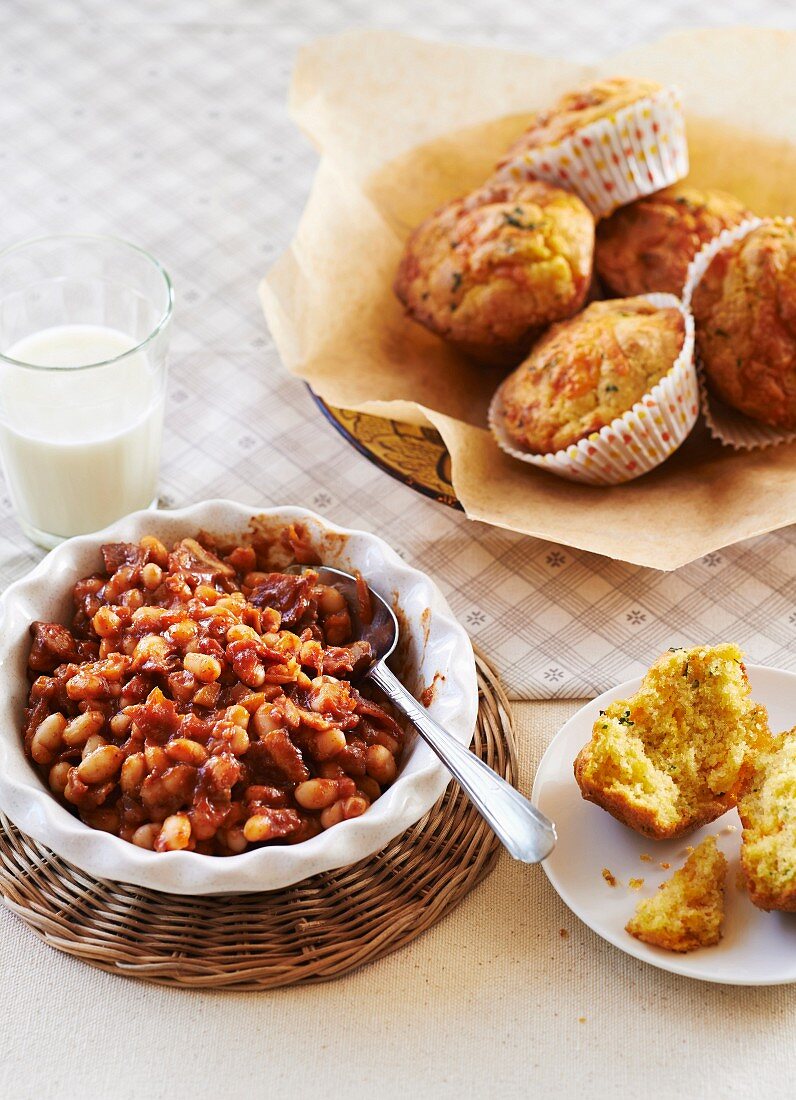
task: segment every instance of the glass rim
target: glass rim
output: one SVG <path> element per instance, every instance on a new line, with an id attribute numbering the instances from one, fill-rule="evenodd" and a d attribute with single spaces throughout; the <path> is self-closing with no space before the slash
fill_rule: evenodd
<path id="1" fill-rule="evenodd" d="M 32 237 L 0 250 L 0 262 L 12 254 L 45 242 L 72 241 L 79 241 L 120 245 L 144 257 L 162 277 L 165 286 L 167 299 L 165 309 L 153 329 L 145 338 L 129 349 L 107 359 L 66 368 L 32 363 L 16 359 L 0 352 L 0 362 L 24 369 L 48 372 L 81 371 L 91 370 L 111 365 L 142 351 L 164 330 L 173 315 L 174 303 L 174 288 L 170 277 L 164 266 L 147 250 L 123 238 L 112 235 L 71 233 L 56 233 Z"/>

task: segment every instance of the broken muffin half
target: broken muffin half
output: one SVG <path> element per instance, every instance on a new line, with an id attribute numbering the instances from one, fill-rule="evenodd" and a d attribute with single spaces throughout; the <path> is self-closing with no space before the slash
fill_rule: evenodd
<path id="1" fill-rule="evenodd" d="M 718 943 L 721 937 L 724 912 L 724 888 L 727 866 L 727 859 L 717 847 L 715 837 L 709 835 L 689 856 L 684 866 L 660 886 L 656 894 L 639 902 L 634 915 L 626 926 L 626 931 L 641 941 L 672 951 L 685 952 Z"/>
<path id="2" fill-rule="evenodd" d="M 796 912 L 796 727 L 775 739 L 769 751 L 761 754 L 757 761 L 749 791 L 739 802 L 738 808 L 743 826 L 741 853 L 741 867 L 750 900 L 760 909 Z"/>
<path id="3" fill-rule="evenodd" d="M 634 830 L 655 839 L 672 839 L 711 821 L 735 806 L 750 784 L 757 755 L 771 744 L 766 709 L 753 703 L 740 649 L 730 642 L 717 645 L 670 649 L 651 666 L 635 696 L 611 703 L 595 722 L 591 740 L 579 753 L 573 769 L 584 798 L 595 803 Z"/>

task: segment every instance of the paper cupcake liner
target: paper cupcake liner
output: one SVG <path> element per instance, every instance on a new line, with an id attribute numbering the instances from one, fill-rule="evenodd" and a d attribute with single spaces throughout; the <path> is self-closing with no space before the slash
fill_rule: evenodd
<path id="1" fill-rule="evenodd" d="M 541 179 L 575 192 L 589 207 L 596 217 L 606 217 L 615 209 L 676 182 L 688 174 L 689 162 L 684 119 L 679 91 L 674 87 L 666 87 L 582 128 L 559 142 L 526 151 L 503 167 L 498 175 L 516 180 Z"/>
<path id="2" fill-rule="evenodd" d="M 696 350 L 695 359 L 700 395 L 700 406 L 711 437 L 737 450 L 757 450 L 796 440 L 796 432 L 779 429 L 758 422 L 729 406 L 709 390 L 704 368 Z M 772 219 L 750 218 L 738 226 L 724 230 L 704 246 L 692 261 L 689 267 L 683 292 L 683 301 L 690 311 L 693 293 L 717 253 L 747 236 L 761 225 L 769 223 Z M 782 219 L 792 224 L 792 218 Z"/>
<path id="3" fill-rule="evenodd" d="M 564 449 L 548 454 L 532 454 L 517 448 L 504 430 L 499 417 L 499 389 L 490 404 L 488 416 L 489 427 L 501 450 L 522 462 L 534 465 L 564 478 L 592 485 L 613 485 L 632 480 L 660 465 L 681 445 L 691 431 L 699 413 L 699 396 L 694 360 L 694 329 L 692 315 L 675 295 L 655 293 L 642 296 L 657 308 L 678 308 L 684 317 L 685 335 L 681 351 L 668 373 L 629 410 L 606 426 Z"/>

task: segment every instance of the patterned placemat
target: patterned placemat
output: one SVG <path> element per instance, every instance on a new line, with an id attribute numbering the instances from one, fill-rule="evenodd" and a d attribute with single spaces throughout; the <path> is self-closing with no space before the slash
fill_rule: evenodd
<path id="1" fill-rule="evenodd" d="M 213 897 L 182 897 L 92 878 L 22 833 L 0 813 L 0 892 L 7 907 L 47 944 L 106 971 L 168 985 L 197 988 L 260 989 L 334 979 L 402 947 L 436 923 L 492 870 L 501 845 L 454 782 L 424 818 L 374 856 L 341 870 L 317 875 L 292 887 L 274 892 Z M 493 668 L 478 654 L 479 711 L 472 750 L 511 782 L 516 782 L 517 770 L 511 709 Z"/>

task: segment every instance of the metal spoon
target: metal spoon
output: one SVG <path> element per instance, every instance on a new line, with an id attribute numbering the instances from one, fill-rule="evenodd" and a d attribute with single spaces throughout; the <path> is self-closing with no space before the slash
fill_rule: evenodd
<path id="1" fill-rule="evenodd" d="M 392 608 L 369 587 L 371 613 L 369 622 L 362 622 L 356 578 L 336 568 L 318 566 L 313 568 L 322 584 L 336 588 L 345 599 L 351 616 L 356 638 L 369 642 L 375 659 L 360 675 L 376 684 L 402 714 L 409 719 L 437 756 L 454 776 L 482 816 L 514 858 L 527 863 L 539 862 L 550 854 L 556 843 L 555 826 L 517 790 L 431 718 L 387 666 L 386 661 L 396 648 L 400 627 Z M 288 572 L 303 572 L 304 566 L 291 566 Z"/>

